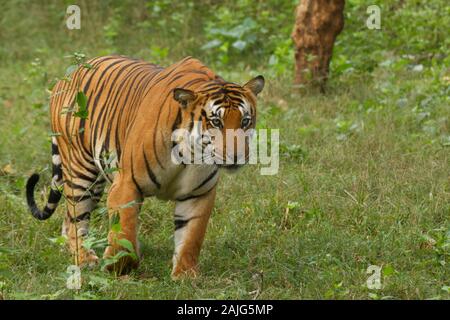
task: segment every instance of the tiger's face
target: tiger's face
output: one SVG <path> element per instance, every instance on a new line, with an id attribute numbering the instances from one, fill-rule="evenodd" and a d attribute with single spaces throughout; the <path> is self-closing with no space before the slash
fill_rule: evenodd
<path id="1" fill-rule="evenodd" d="M 214 163 L 221 167 L 229 169 L 235 169 L 248 162 L 249 154 L 249 142 L 256 125 L 256 97 L 262 90 L 264 86 L 264 79 L 261 75 L 241 86 L 221 81 L 213 81 L 204 85 L 196 92 L 190 90 L 178 88 L 174 90 L 174 97 L 180 104 L 185 114 L 185 119 L 189 119 L 188 128 L 198 139 L 197 143 L 202 145 L 203 149 L 211 148 L 211 154 L 214 158 Z"/>

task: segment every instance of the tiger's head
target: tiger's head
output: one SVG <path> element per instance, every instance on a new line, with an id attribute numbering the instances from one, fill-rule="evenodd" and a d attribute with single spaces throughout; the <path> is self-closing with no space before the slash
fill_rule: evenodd
<path id="1" fill-rule="evenodd" d="M 229 169 L 235 169 L 249 161 L 249 142 L 256 125 L 256 97 L 263 90 L 265 82 L 263 76 L 257 76 L 242 86 L 224 81 L 220 78 L 206 83 L 195 91 L 177 87 L 173 92 L 173 97 L 180 105 L 183 115 L 185 126 L 194 138 L 193 141 L 205 151 L 203 157 L 205 163 L 214 163 L 221 167 Z"/>

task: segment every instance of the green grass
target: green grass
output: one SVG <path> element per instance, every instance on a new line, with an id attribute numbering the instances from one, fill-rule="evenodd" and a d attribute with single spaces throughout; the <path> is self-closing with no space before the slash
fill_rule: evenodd
<path id="1" fill-rule="evenodd" d="M 214 68 L 229 80 L 243 82 L 258 72 L 265 74 L 268 82 L 259 104 L 258 127 L 280 129 L 280 172 L 273 176 L 259 176 L 259 166 L 248 166 L 234 175 L 223 174 L 200 261 L 201 274 L 197 279 L 174 282 L 170 277 L 173 237 L 172 204 L 152 199 L 147 199 L 140 215 L 143 259 L 139 268 L 129 276 L 117 278 L 98 269 L 83 269 L 84 285 L 79 292 L 66 289 L 66 269 L 72 262 L 66 248 L 50 240 L 60 235 L 64 205 L 46 222 L 35 221 L 27 210 L 24 197 L 24 183 L 33 171 L 43 171 L 46 183 L 39 184 L 39 199 L 43 201 L 50 179 L 50 129 L 45 90 L 48 80 L 63 75 L 71 60 L 63 57 L 75 51 L 87 52 L 91 56 L 113 50 L 96 27 L 91 37 L 86 33 L 65 37 L 59 26 L 35 7 L 37 20 L 8 25 L 10 31 L 31 43 L 11 42 L 11 52 L 0 51 L 4 58 L 0 63 L 0 299 L 68 299 L 77 298 L 100 299 L 196 299 L 200 298 L 227 299 L 428 299 L 432 298 L 449 299 L 450 186 L 449 59 L 427 63 L 421 73 L 411 69 L 404 58 L 383 52 L 382 59 L 395 62 L 378 65 L 372 72 L 344 73 L 331 79 L 327 93 L 301 92 L 291 87 L 292 73 L 277 75 L 269 69 L 246 70 L 232 66 L 219 66 Z M 121 53 L 149 59 L 149 54 L 138 40 L 150 41 L 138 33 L 129 46 L 116 44 Z M 368 265 L 382 266 L 382 290 L 367 289 Z M 106 217 L 100 211 L 93 215 L 92 234 L 98 239 L 105 237 L 107 230 Z M 180 48 L 166 56 L 163 61 L 174 61 L 187 53 Z M 25 33 L 30 27 L 43 32 L 30 40 Z M 57 10 L 53 7 L 47 15 L 58 17 Z M 17 12 L 11 7 L 7 19 Z M 41 62 L 32 64 L 36 57 Z"/>

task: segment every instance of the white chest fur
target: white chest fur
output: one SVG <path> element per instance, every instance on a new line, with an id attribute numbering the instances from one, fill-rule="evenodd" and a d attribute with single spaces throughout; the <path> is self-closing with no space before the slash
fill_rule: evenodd
<path id="1" fill-rule="evenodd" d="M 219 173 L 217 166 L 213 165 L 199 165 L 191 164 L 193 165 L 179 166 L 175 169 L 173 174 L 165 174 L 169 179 L 163 182 L 160 189 L 156 192 L 155 196 L 161 199 L 179 200 L 201 195 L 212 189 L 218 181 Z"/>

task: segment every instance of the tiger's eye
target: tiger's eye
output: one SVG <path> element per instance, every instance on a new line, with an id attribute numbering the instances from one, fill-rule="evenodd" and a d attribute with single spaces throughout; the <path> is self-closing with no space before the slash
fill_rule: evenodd
<path id="1" fill-rule="evenodd" d="M 212 120 L 212 124 L 216 127 L 220 127 L 222 123 L 221 123 L 220 119 L 216 118 Z"/>
<path id="2" fill-rule="evenodd" d="M 243 120 L 242 118 L 241 125 L 243 128 L 247 127 L 250 123 L 250 118 L 244 118 Z"/>

